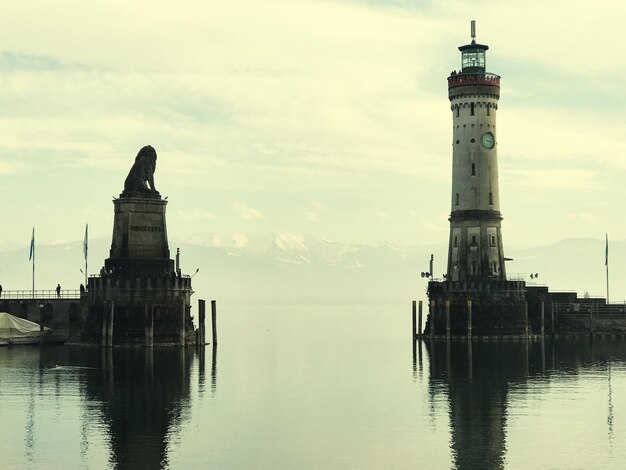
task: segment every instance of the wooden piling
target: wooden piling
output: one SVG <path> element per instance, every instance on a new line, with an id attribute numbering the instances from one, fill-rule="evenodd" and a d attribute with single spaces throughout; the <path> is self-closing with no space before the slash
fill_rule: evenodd
<path id="1" fill-rule="evenodd" d="M 593 308 L 594 306 L 593 302 L 590 306 L 589 311 L 589 327 L 590 337 L 593 338 Z"/>
<path id="2" fill-rule="evenodd" d="M 213 346 L 217 345 L 217 334 L 216 317 L 217 313 L 216 308 L 216 300 L 211 300 L 211 304 L 212 326 L 212 334 Z"/>
<path id="3" fill-rule="evenodd" d="M 104 348 L 108 345 L 107 337 L 108 327 L 108 312 L 107 305 L 105 304 L 102 311 L 103 315 L 102 316 L 102 341 L 101 343 Z"/>
<path id="4" fill-rule="evenodd" d="M 205 342 L 205 335 L 206 331 L 205 320 L 205 300 L 199 299 L 198 303 L 199 311 L 199 344 L 204 346 Z"/>
<path id="5" fill-rule="evenodd" d="M 554 336 L 555 332 L 555 305 L 553 301 L 551 304 L 551 336 Z"/>
<path id="6" fill-rule="evenodd" d="M 541 334 L 542 340 L 545 336 L 545 307 L 543 299 L 541 302 Z"/>
<path id="7" fill-rule="evenodd" d="M 146 347 L 153 347 L 154 343 L 154 323 L 153 308 L 151 302 L 146 302 L 145 305 L 144 319 L 145 327 L 145 341 Z"/>
<path id="8" fill-rule="evenodd" d="M 179 342 L 180 346 L 184 347 L 186 344 L 185 320 L 186 315 L 186 305 L 184 295 L 181 299 L 181 316 L 179 336 Z"/>
<path id="9" fill-rule="evenodd" d="M 468 341 L 472 341 L 472 300 L 467 300 L 467 310 L 468 314 L 467 319 L 467 333 Z"/>
<path id="10" fill-rule="evenodd" d="M 45 307 L 41 305 L 40 310 L 40 336 L 39 340 L 41 346 L 45 343 L 45 337 L 44 316 L 44 311 Z"/>
<path id="11" fill-rule="evenodd" d="M 528 314 L 528 303 L 526 300 L 525 305 L 525 335 L 528 340 L 529 335 L 529 331 Z"/>
<path id="12" fill-rule="evenodd" d="M 113 345 L 114 312 L 115 312 L 114 307 L 114 301 L 110 301 L 110 312 L 108 324 L 107 338 L 108 342 L 108 346 L 112 347 Z"/>
<path id="13" fill-rule="evenodd" d="M 451 336 L 451 332 L 450 327 L 451 327 L 450 322 L 450 301 L 446 299 L 445 304 L 446 325 L 446 339 L 448 339 L 449 340 Z"/>
<path id="14" fill-rule="evenodd" d="M 422 305 L 422 301 L 420 300 L 418 304 L 418 328 L 417 335 L 420 340 L 422 337 L 422 309 L 423 311 Z"/>
<path id="15" fill-rule="evenodd" d="M 430 307 L 429 318 L 430 316 L 429 331 L 430 337 L 433 338 L 435 333 L 436 307 L 436 301 L 431 299 L 430 303 Z"/>
<path id="16" fill-rule="evenodd" d="M 415 340 L 416 338 L 416 302 L 414 299 L 412 302 L 412 339 Z"/>

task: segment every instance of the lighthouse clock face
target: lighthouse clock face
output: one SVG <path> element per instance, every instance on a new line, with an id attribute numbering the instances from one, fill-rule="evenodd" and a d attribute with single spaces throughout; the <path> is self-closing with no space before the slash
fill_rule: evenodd
<path id="1" fill-rule="evenodd" d="M 495 140 L 494 135 L 490 132 L 488 132 L 482 135 L 482 145 L 487 149 L 491 149 L 493 148 L 495 144 Z"/>

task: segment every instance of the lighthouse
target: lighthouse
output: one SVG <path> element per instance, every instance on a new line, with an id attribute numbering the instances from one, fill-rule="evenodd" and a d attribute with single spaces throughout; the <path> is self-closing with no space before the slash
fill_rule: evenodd
<path id="1" fill-rule="evenodd" d="M 500 76 L 487 72 L 487 46 L 476 42 L 475 22 L 471 21 L 471 43 L 459 47 L 461 54 L 461 71 L 453 71 L 448 78 L 448 92 L 452 117 L 452 184 L 449 247 L 447 271 L 447 279 L 451 281 L 476 281 L 486 279 L 505 280 L 506 276 L 501 229 L 501 216 L 498 177 L 497 142 L 496 120 L 500 90 Z"/>
<path id="2" fill-rule="evenodd" d="M 429 309 L 424 333 L 433 338 L 453 338 L 506 337 L 528 338 L 539 333 L 543 336 L 549 327 L 553 331 L 580 331 L 581 326 L 574 326 L 581 316 L 566 321 L 568 312 L 579 312 L 586 300 L 578 298 L 576 293 L 550 292 L 547 285 L 527 285 L 523 276 L 518 275 L 513 279 L 507 279 L 504 253 L 501 226 L 502 219 L 498 175 L 498 131 L 496 119 L 500 94 L 500 76 L 487 71 L 487 53 L 489 46 L 477 42 L 475 22 L 471 21 L 471 43 L 458 47 L 461 54 L 461 70 L 451 72 L 447 79 L 448 95 L 452 117 L 452 171 L 450 225 L 447 271 L 440 280 L 433 276 L 431 263 L 427 292 Z M 560 305 L 563 311 L 553 310 Z"/>
<path id="3" fill-rule="evenodd" d="M 498 132 L 496 120 L 500 93 L 500 76 L 487 71 L 487 52 L 489 47 L 476 41 L 475 21 L 471 21 L 471 43 L 459 47 L 461 54 L 461 69 L 452 72 L 447 79 L 452 125 L 452 177 L 449 222 L 450 226 L 447 270 L 443 280 L 431 279 L 428 285 L 429 309 L 427 328 L 430 335 L 449 337 L 453 335 L 523 335 L 529 331 L 527 316 L 527 289 L 524 280 L 507 280 L 501 226 L 502 218 L 498 177 Z M 532 294 L 531 311 L 538 302 L 538 294 Z"/>

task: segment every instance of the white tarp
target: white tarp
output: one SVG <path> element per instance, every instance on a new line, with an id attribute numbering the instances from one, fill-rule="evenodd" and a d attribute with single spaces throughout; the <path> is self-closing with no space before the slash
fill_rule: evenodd
<path id="1" fill-rule="evenodd" d="M 0 341 L 4 341 L 21 338 L 38 338 L 40 333 L 40 325 L 31 321 L 17 317 L 5 312 L 0 312 Z"/>

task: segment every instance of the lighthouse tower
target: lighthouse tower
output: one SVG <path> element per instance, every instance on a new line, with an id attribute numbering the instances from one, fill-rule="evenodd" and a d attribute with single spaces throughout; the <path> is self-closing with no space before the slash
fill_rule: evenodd
<path id="1" fill-rule="evenodd" d="M 475 41 L 475 24 L 471 21 L 471 43 L 460 47 L 461 55 L 461 72 L 453 71 L 448 78 L 449 99 L 451 106 L 453 128 L 452 137 L 453 155 L 449 250 L 447 272 L 447 280 L 454 281 L 506 280 L 501 227 L 501 219 L 498 178 L 496 119 L 500 89 L 500 76 L 486 72 L 486 53 L 489 47 Z"/>

